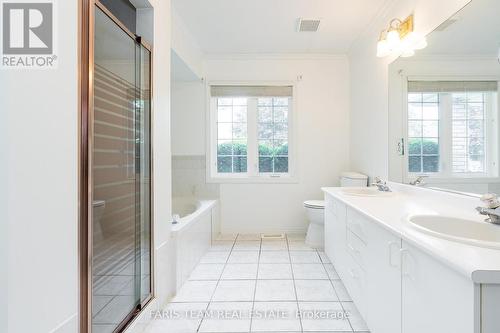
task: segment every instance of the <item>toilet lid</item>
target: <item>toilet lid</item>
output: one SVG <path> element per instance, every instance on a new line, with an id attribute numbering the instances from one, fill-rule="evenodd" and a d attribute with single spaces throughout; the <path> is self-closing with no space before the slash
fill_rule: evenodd
<path id="1" fill-rule="evenodd" d="M 320 209 L 324 209 L 325 205 L 325 202 L 322 200 L 309 200 L 304 202 L 304 207 L 309 208 Z"/>

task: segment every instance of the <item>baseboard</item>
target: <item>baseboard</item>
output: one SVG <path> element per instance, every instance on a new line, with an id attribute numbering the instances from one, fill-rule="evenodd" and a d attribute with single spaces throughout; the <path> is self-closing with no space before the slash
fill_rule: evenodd
<path id="1" fill-rule="evenodd" d="M 308 228 L 302 227 L 296 227 L 276 228 L 270 227 L 272 228 L 260 228 L 256 229 L 252 228 L 226 228 L 222 227 L 221 234 L 253 234 L 268 233 L 272 234 L 276 233 L 295 234 L 305 234 Z"/>

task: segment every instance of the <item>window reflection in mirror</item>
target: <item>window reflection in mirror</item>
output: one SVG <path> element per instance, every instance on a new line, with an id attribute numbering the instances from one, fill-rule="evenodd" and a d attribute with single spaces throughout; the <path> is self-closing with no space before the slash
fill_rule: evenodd
<path id="1" fill-rule="evenodd" d="M 472 2 L 448 21 L 454 24 L 445 23 L 428 36 L 429 46 L 413 57 L 396 59 L 389 67 L 389 178 L 394 181 L 409 183 L 419 176 L 426 175 L 426 186 L 479 194 L 489 192 L 500 193 L 499 162 L 500 149 L 499 138 L 499 97 L 500 63 L 499 59 L 500 37 L 500 21 L 495 13 L 500 13 L 500 1 L 478 0 Z M 397 149 L 403 141 L 405 150 Z"/>

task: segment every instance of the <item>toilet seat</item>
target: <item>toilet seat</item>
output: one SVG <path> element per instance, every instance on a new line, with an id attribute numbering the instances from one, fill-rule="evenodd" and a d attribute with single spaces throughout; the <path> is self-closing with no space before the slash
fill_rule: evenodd
<path id="1" fill-rule="evenodd" d="M 304 202 L 304 206 L 305 208 L 318 209 L 324 209 L 325 205 L 325 202 L 322 200 L 309 200 Z"/>

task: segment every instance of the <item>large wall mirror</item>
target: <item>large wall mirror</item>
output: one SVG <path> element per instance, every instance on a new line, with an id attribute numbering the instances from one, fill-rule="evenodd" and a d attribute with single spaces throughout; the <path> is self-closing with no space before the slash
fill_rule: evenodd
<path id="1" fill-rule="evenodd" d="M 500 64 L 500 0 L 474 0 L 427 36 L 428 47 L 409 58 L 399 58 L 389 66 L 389 177 L 392 181 L 410 183 L 420 176 L 425 177 L 423 186 L 448 190 L 478 194 L 491 192 L 500 194 L 499 160 L 500 156 L 499 96 Z"/>

